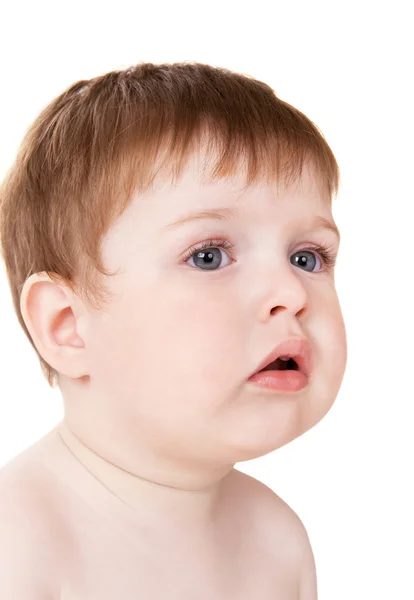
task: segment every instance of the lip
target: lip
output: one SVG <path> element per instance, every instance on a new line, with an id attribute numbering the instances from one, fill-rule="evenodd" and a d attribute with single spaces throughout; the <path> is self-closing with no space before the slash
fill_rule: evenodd
<path id="1" fill-rule="evenodd" d="M 310 376 L 312 369 L 312 348 L 310 343 L 304 338 L 290 338 L 283 342 L 276 347 L 263 361 L 251 375 L 249 379 L 263 369 L 272 362 L 283 356 L 289 355 L 294 359 L 298 366 L 298 370 L 307 377 Z"/>

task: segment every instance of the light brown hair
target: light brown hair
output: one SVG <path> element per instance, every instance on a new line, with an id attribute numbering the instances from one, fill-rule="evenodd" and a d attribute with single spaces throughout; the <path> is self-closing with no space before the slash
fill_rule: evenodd
<path id="1" fill-rule="evenodd" d="M 228 176 L 240 169 L 241 161 L 247 166 L 247 186 L 259 178 L 288 182 L 299 176 L 306 160 L 312 164 L 330 198 L 338 192 L 339 172 L 335 157 L 320 131 L 304 114 L 280 99 L 268 85 L 249 76 L 199 63 L 141 64 L 74 83 L 43 110 L 28 130 L 22 142 L 15 161 L 3 181 L 0 193 L 0 246 L 18 320 L 39 358 L 42 369 L 50 386 L 54 388 L 58 374 L 38 353 L 20 311 L 20 297 L 23 284 L 32 273 L 46 272 L 53 281 L 67 286 L 95 310 L 102 310 L 110 299 L 101 276 L 111 276 L 102 263 L 99 246 L 103 236 L 128 205 L 134 192 L 149 190 L 158 174 L 169 174 L 174 180 L 179 177 L 188 157 L 202 139 L 207 139 L 212 156 L 217 158 L 211 171 L 211 179 Z"/>

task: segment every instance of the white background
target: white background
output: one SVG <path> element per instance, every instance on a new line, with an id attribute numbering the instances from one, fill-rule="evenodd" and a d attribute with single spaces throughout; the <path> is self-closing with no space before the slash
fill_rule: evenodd
<path id="1" fill-rule="evenodd" d="M 24 2 L 10 1 L 1 14 L 0 177 L 11 164 L 23 133 L 43 107 L 73 82 L 141 61 L 166 62 L 193 60 L 244 72 L 269 83 L 280 97 L 304 112 L 321 128 L 341 165 L 342 189 L 332 208 L 343 237 L 335 277 L 348 334 L 348 365 L 341 391 L 331 412 L 313 430 L 276 452 L 237 467 L 269 485 L 299 514 L 309 534 L 316 559 L 320 600 L 414 599 L 413 506 L 413 366 L 413 200 L 413 63 L 414 51 L 410 2 L 275 2 L 151 2 Z M 0 270 L 0 372 L 0 467 L 48 431 L 63 416 L 60 392 L 48 388 L 32 349 L 18 326 L 3 270 Z"/>

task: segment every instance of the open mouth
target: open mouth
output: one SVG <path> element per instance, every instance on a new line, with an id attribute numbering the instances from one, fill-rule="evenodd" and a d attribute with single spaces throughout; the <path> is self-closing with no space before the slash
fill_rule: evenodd
<path id="1" fill-rule="evenodd" d="M 283 378 L 291 380 L 293 378 L 298 379 L 300 374 L 309 379 L 312 369 L 312 351 L 310 343 L 304 338 L 291 338 L 275 347 L 273 351 L 257 366 L 251 377 L 255 377 L 260 373 L 267 371 L 271 372 L 263 377 L 272 377 L 276 380 L 281 378 L 282 375 L 277 376 L 277 372 L 282 371 L 292 371 L 292 376 L 283 375 Z"/>
<path id="2" fill-rule="evenodd" d="M 295 360 L 289 357 L 279 358 L 268 365 L 263 369 L 260 372 L 272 370 L 294 370 L 298 371 L 299 367 Z"/>

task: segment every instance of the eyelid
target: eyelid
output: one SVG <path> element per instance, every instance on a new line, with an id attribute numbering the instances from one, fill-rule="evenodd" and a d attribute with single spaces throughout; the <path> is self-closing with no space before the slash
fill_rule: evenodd
<path id="1" fill-rule="evenodd" d="M 185 262 L 190 258 L 196 253 L 208 248 L 217 247 L 230 252 L 236 245 L 232 243 L 227 239 L 228 238 L 224 236 L 220 238 L 207 238 L 199 242 L 194 244 L 184 253 L 182 257 L 182 261 Z"/>

